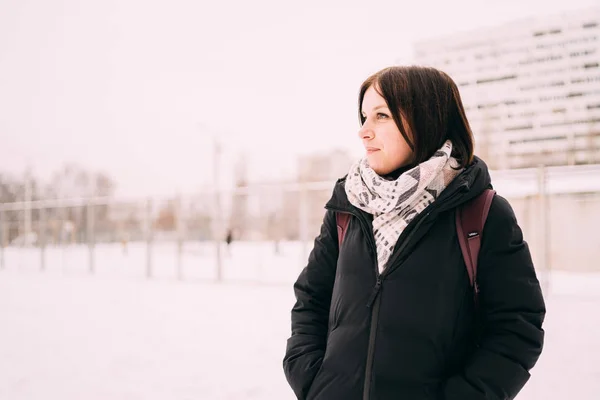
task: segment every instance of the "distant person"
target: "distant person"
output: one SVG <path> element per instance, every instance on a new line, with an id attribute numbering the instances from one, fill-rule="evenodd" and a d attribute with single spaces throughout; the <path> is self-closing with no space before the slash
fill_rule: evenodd
<path id="1" fill-rule="evenodd" d="M 291 313 L 291 333 L 283 363 L 285 374 L 298 399 L 315 400 L 375 399 L 380 400 L 487 400 L 513 399 L 527 382 L 543 348 L 545 305 L 530 253 L 509 202 L 489 189 L 492 184 L 486 163 L 473 154 L 474 142 L 457 87 L 448 75 L 431 67 L 390 67 L 373 74 L 361 85 L 358 100 L 360 125 L 358 135 L 366 154 L 352 166 L 346 176 L 338 180 L 307 264 L 294 285 L 296 301 Z M 485 221 L 484 229 L 465 228 L 464 221 L 480 225 Z"/>
<path id="2" fill-rule="evenodd" d="M 227 247 L 227 254 L 230 255 L 231 255 L 231 248 L 230 248 L 233 241 L 233 233 L 231 229 L 230 228 L 227 232 L 225 240 Z"/>

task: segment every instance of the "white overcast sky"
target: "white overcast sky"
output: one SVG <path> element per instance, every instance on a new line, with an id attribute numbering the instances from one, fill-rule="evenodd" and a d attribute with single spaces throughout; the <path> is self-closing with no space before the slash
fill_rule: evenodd
<path id="1" fill-rule="evenodd" d="M 222 179 L 230 179 L 232 167 L 241 152 L 249 153 L 251 180 L 276 178 L 293 172 L 295 155 L 341 147 L 358 153 L 356 99 L 359 84 L 372 72 L 401 60 L 411 62 L 413 41 L 533 17 L 597 5 L 597 0 L 443 1 L 353 1 L 306 0 L 299 2 L 272 0 L 186 0 L 108 0 L 98 1 L 0 0 L 0 171 L 20 173 L 30 164 L 35 175 L 44 178 L 68 161 L 110 173 L 118 182 L 118 195 L 142 195 L 194 190 L 212 179 L 213 150 L 211 135 L 217 135 L 223 144 Z"/>

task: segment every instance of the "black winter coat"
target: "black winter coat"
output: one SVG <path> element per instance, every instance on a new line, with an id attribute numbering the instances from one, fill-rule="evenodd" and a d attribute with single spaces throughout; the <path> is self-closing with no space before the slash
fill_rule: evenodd
<path id="1" fill-rule="evenodd" d="M 545 314 L 545 305 L 527 245 L 509 203 L 499 195 L 495 196 L 483 231 L 478 270 L 479 306 L 475 306 L 455 227 L 455 209 L 491 186 L 487 166 L 477 157 L 474 162 L 445 189 L 437 200 L 414 219 L 402 233 L 384 272 L 379 276 L 376 264 L 376 251 L 372 228 L 372 216 L 352 206 L 346 198 L 343 178 L 337 182 L 326 212 L 320 234 L 316 239 L 306 267 L 299 276 L 294 286 L 297 301 L 291 312 L 292 329 L 283 363 L 285 376 L 299 400 L 417 400 L 421 399 L 450 400 L 513 399 L 524 385 L 542 350 L 544 334 L 542 324 Z M 352 214 L 343 244 L 339 252 L 335 212 L 343 212 Z"/>

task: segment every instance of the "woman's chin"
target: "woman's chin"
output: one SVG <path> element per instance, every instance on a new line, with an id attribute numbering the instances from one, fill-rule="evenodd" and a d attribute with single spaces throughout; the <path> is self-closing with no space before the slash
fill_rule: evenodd
<path id="1" fill-rule="evenodd" d="M 367 160 L 369 167 L 377 173 L 382 170 L 382 166 L 380 160 L 373 154 L 367 154 Z"/>
<path id="2" fill-rule="evenodd" d="M 373 165 L 369 164 L 370 168 L 378 175 L 383 177 L 384 176 L 388 175 L 395 171 L 398 168 L 394 168 L 384 167 L 375 163 Z"/>
<path id="3" fill-rule="evenodd" d="M 389 163 L 384 163 L 376 154 L 367 155 L 367 161 L 370 168 L 376 173 L 381 176 L 384 176 L 390 174 L 398 169 L 408 165 L 408 162 L 400 164 L 394 165 L 389 165 Z"/>
<path id="4" fill-rule="evenodd" d="M 381 176 L 387 175 L 387 174 L 391 172 L 391 170 L 389 170 L 375 163 L 372 165 L 373 164 L 369 164 L 372 170 L 377 174 Z"/>

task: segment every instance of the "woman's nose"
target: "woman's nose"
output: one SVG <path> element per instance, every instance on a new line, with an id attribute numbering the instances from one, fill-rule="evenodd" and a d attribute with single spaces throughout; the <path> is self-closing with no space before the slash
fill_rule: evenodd
<path id="1" fill-rule="evenodd" d="M 371 139 L 375 136 L 373 131 L 368 124 L 365 123 L 358 132 L 359 138 L 363 140 L 366 140 Z"/>

